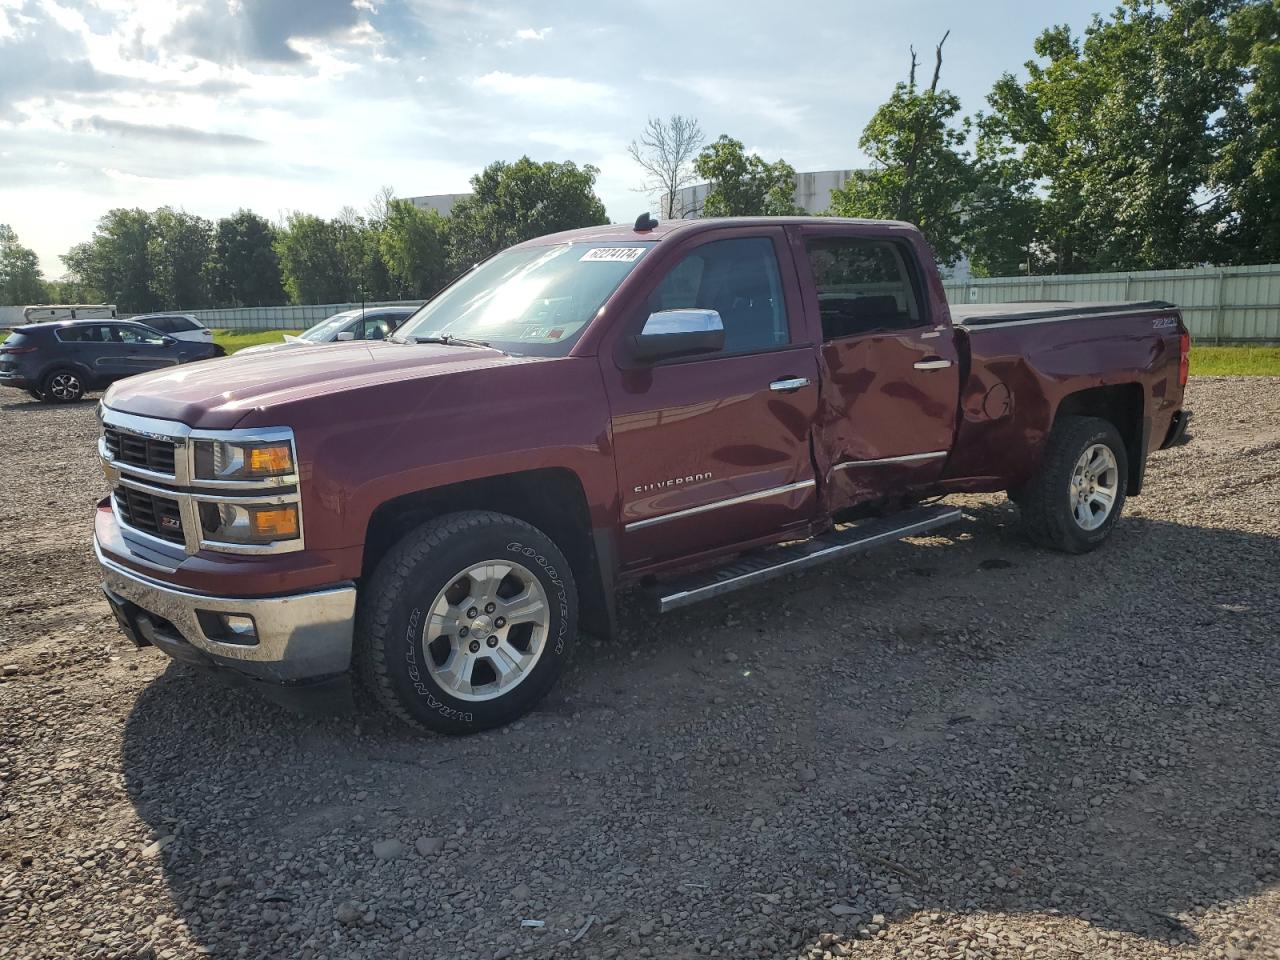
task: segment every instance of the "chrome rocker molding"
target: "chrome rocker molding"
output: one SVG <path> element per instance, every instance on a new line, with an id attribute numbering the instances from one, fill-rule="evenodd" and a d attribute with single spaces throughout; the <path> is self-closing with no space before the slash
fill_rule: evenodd
<path id="1" fill-rule="evenodd" d="M 106 557 L 95 539 L 94 549 L 103 574 L 103 586 L 114 601 L 127 600 L 145 613 L 168 621 L 186 643 L 220 664 L 260 678 L 284 682 L 343 672 L 350 666 L 356 599 L 356 587 L 349 583 L 302 594 L 264 598 L 211 597 L 173 587 L 126 568 Z M 257 633 L 256 644 L 226 643 L 210 638 L 201 626 L 197 611 L 213 614 L 234 614 L 253 618 Z"/>
<path id="2" fill-rule="evenodd" d="M 640 529 L 665 522 L 699 514 L 722 508 L 773 497 L 816 486 L 816 480 L 807 480 L 782 486 L 770 488 L 677 511 L 628 523 L 625 528 L 628 531 Z"/>
<path id="3" fill-rule="evenodd" d="M 855 460 L 845 461 L 835 465 L 833 470 L 844 470 L 858 467 L 928 460 L 942 458 L 948 455 L 947 450 L 930 452 L 867 460 Z"/>

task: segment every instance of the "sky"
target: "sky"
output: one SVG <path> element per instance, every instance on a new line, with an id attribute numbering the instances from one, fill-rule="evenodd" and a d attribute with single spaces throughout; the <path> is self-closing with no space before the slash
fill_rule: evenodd
<path id="1" fill-rule="evenodd" d="M 406 0 L 0 0 L 0 215 L 39 256 L 47 278 L 65 274 L 59 254 L 90 236 L 99 217 L 109 208 L 171 206 L 214 219 L 246 206 L 274 220 L 293 208 L 331 217 L 347 204 L 363 211 L 384 184 L 401 197 L 466 191 L 469 178 L 493 160 L 570 160 L 599 167 L 598 191 L 612 220 L 622 223 L 655 206 L 626 150 L 650 116 L 693 115 L 710 139 L 727 132 L 770 161 L 782 157 L 800 171 L 865 166 L 856 141 L 869 118 L 907 72 L 912 44 L 930 72 L 934 45 L 948 28 L 942 79 L 972 114 L 1003 71 L 1020 72 L 1038 32 L 1056 22 L 1082 29 L 1110 0 L 978 0 L 962 5 L 950 0 L 701 0 L 627 0 L 623 2 Z"/>

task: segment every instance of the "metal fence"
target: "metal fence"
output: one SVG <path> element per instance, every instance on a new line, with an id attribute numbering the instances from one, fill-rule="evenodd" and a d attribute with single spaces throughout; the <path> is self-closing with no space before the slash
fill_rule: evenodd
<path id="1" fill-rule="evenodd" d="M 305 329 L 337 313 L 349 310 L 391 305 L 421 306 L 424 300 L 411 300 L 307 305 L 292 305 L 269 307 L 251 307 L 182 311 L 197 317 L 209 327 L 218 329 L 243 330 Z"/>
<path id="2" fill-rule="evenodd" d="M 943 283 L 951 303 L 994 303 L 1025 300 L 1109 301 L 1126 300 L 1165 300 L 1178 305 L 1194 337 L 1202 343 L 1280 343 L 1280 264 L 1079 275 L 983 278 Z"/>

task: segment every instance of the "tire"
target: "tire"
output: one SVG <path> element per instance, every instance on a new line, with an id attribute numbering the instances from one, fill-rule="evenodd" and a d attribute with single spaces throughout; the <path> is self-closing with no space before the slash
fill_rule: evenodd
<path id="1" fill-rule="evenodd" d="M 42 401 L 46 398 L 44 394 L 39 388 L 29 388 L 27 392 L 29 396 L 38 401 Z"/>
<path id="2" fill-rule="evenodd" d="M 46 375 L 41 385 L 40 391 L 44 402 L 57 403 L 71 403 L 79 401 L 85 393 L 85 384 L 80 374 L 71 368 L 61 368 L 52 371 Z"/>
<path id="3" fill-rule="evenodd" d="M 1056 422 L 1049 436 L 1044 462 L 1038 475 L 1016 493 L 1023 526 L 1030 539 L 1039 545 L 1070 553 L 1083 553 L 1097 548 L 1109 537 L 1122 512 L 1125 500 L 1128 468 L 1126 447 L 1116 427 L 1108 421 L 1095 417 L 1064 416 Z M 1111 503 L 1104 511 L 1104 499 L 1109 493 Z M 1086 467 L 1077 484 L 1077 469 Z"/>
<path id="4" fill-rule="evenodd" d="M 511 722 L 533 708 L 557 682 L 576 636 L 579 600 L 569 564 L 554 542 L 530 524 L 496 512 L 468 511 L 439 516 L 412 531 L 382 558 L 361 594 L 357 621 L 356 670 L 380 707 L 412 726 L 451 735 L 476 732 Z M 511 603 L 509 624 L 500 614 Z M 529 613 L 540 599 L 542 611 Z"/>

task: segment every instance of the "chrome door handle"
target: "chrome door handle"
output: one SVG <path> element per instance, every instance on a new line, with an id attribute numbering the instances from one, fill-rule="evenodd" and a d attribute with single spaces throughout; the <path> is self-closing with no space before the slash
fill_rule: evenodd
<path id="1" fill-rule="evenodd" d="M 914 368 L 920 370 L 935 370 L 948 368 L 952 366 L 952 361 L 946 359 L 935 358 L 931 359 L 918 361 L 913 364 Z"/>
<path id="2" fill-rule="evenodd" d="M 777 392 L 789 392 L 797 390 L 810 385 L 813 381 L 809 378 L 797 377 L 790 377 L 781 379 L 774 381 L 770 384 L 770 390 Z"/>

